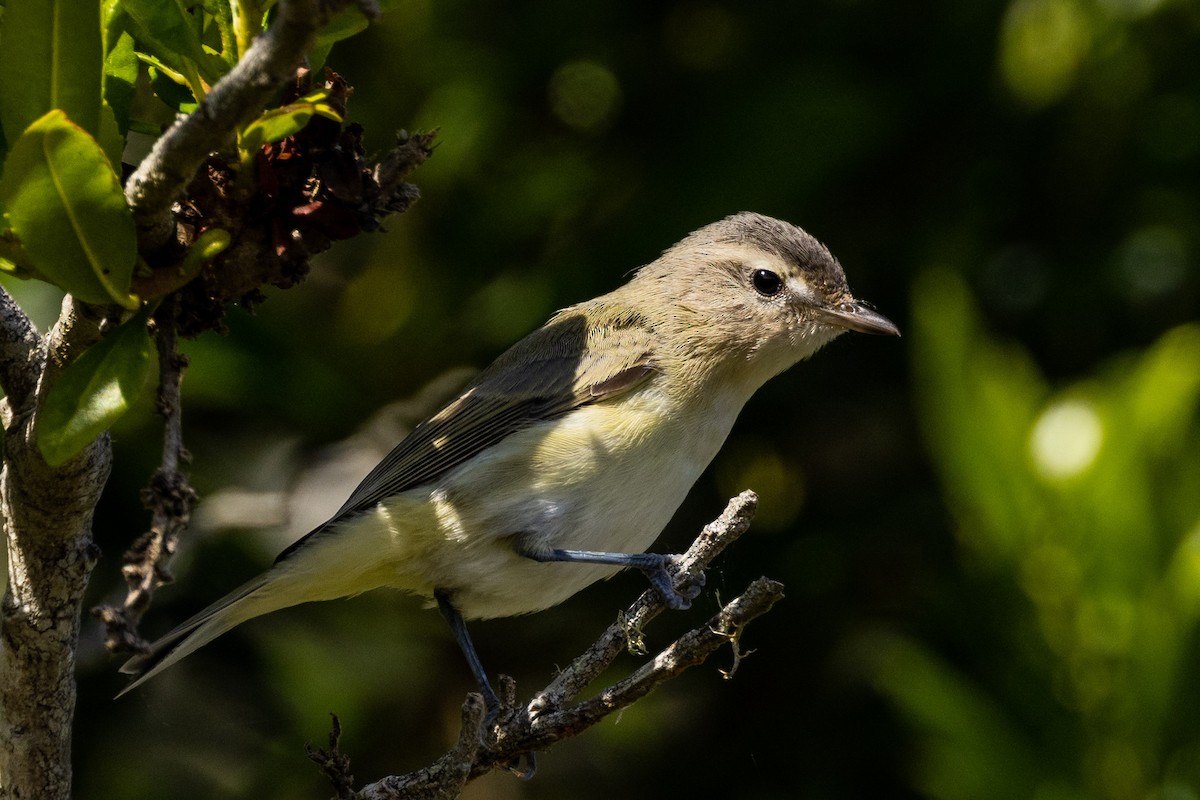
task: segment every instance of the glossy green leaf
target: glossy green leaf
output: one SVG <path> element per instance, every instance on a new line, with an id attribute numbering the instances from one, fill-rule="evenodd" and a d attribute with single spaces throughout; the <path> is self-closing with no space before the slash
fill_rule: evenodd
<path id="1" fill-rule="evenodd" d="M 93 135 L 98 133 L 101 98 L 101 35 L 98 6 L 91 0 L 8 0 L 2 20 L 3 45 L 0 54 L 0 123 L 11 146 L 26 127 L 51 109 L 61 109 L 78 125 Z"/>
<path id="2" fill-rule="evenodd" d="M 18 266 L 88 302 L 100 304 L 116 302 L 132 309 L 138 301 L 128 293 L 136 258 L 136 231 L 117 176 L 98 142 L 56 110 L 36 121 L 14 144 L 0 176 L 0 208 L 3 212 L 0 236 L 17 249 Z"/>
<path id="3" fill-rule="evenodd" d="M 300 101 L 266 112 L 247 126 L 242 135 L 241 144 L 242 150 L 247 153 L 253 153 L 265 143 L 279 141 L 300 131 L 316 114 L 340 122 L 341 118 L 331 106 L 323 101 L 324 92 L 308 95 Z"/>
<path id="4" fill-rule="evenodd" d="M 232 241 L 230 233 L 223 229 L 210 229 L 200 235 L 185 256 L 182 268 L 185 272 L 191 272 L 215 257 L 228 248 Z"/>
<path id="5" fill-rule="evenodd" d="M 79 453 L 127 412 L 143 389 L 151 367 L 152 348 L 146 325 L 152 310 L 149 306 L 82 354 L 67 368 L 48 394 L 37 423 L 37 443 L 44 459 L 52 466 L 60 465 Z"/>
<path id="6" fill-rule="evenodd" d="M 230 68 L 237 63 L 238 57 L 232 10 L 232 3 L 228 0 L 203 0 L 203 7 L 208 16 L 210 23 L 215 26 L 219 34 L 221 45 L 221 56 Z"/>
<path id="7" fill-rule="evenodd" d="M 155 95 L 167 106 L 180 113 L 189 113 L 197 108 L 197 102 L 189 88 L 178 81 L 169 70 L 156 66 L 150 66 L 148 73 L 150 86 Z"/>
<path id="8" fill-rule="evenodd" d="M 124 135 L 128 130 L 139 67 L 134 45 L 134 39 L 129 29 L 132 23 L 124 7 L 114 0 L 108 0 L 103 7 L 104 31 L 103 98 L 112 109 L 119 131 Z"/>
<path id="9" fill-rule="evenodd" d="M 139 43 L 149 47 L 153 54 L 166 63 L 186 74 L 196 68 L 209 84 L 214 83 L 228 71 L 229 65 L 218 56 L 205 50 L 199 32 L 199 19 L 180 0 L 121 0 L 121 5 L 133 21 L 136 28 L 135 37 Z M 199 7 L 192 7 L 198 12 Z"/>

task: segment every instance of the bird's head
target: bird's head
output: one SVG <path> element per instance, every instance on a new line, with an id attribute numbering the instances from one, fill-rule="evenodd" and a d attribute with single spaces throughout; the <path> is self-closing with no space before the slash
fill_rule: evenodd
<path id="1" fill-rule="evenodd" d="M 879 335 L 900 335 L 894 323 L 852 296 L 841 266 L 825 246 L 797 226 L 756 213 L 742 212 L 696 230 L 640 271 L 629 286 L 653 307 L 670 310 L 665 322 L 680 358 L 703 359 L 737 367 L 750 366 L 759 383 L 797 363 L 846 330 Z"/>

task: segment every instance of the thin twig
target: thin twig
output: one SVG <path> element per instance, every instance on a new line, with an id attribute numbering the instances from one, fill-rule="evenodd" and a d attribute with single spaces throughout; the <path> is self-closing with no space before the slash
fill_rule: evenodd
<path id="1" fill-rule="evenodd" d="M 483 701 L 477 693 L 468 696 L 459 743 L 435 764 L 402 776 L 391 776 L 366 786 L 353 796 L 362 800 L 400 800 L 404 798 L 456 798 L 467 781 L 499 767 L 509 767 L 564 738 L 577 735 L 610 714 L 628 706 L 689 667 L 699 664 L 727 643 L 735 648 L 735 663 L 740 656 L 738 641 L 746 624 L 766 612 L 783 596 L 782 584 L 764 577 L 752 582 L 742 594 L 729 603 L 705 623 L 684 634 L 631 675 L 589 699 L 573 705 L 566 704 L 626 646 L 630 625 L 641 627 L 666 606 L 654 591 L 645 593 L 593 644 L 523 709 L 512 702 L 512 687 L 507 688 L 504 708 L 495 724 L 485 731 L 482 727 Z M 689 550 L 677 559 L 680 569 L 676 581 L 694 580 L 711 560 L 748 528 L 758 498 L 750 491 L 732 499 L 722 516 L 706 527 Z"/>
<path id="2" fill-rule="evenodd" d="M 97 606 L 91 613 L 106 625 L 106 646 L 110 652 L 144 652 L 148 646 L 138 632 L 138 623 L 149 606 L 156 588 L 173 580 L 168 565 L 176 550 L 179 536 L 185 531 L 198 498 L 181 467 L 190 460 L 182 439 L 181 386 L 187 359 L 176 347 L 176 299 L 169 296 L 155 315 L 160 378 L 157 399 L 157 411 L 164 419 L 162 459 L 143 492 L 143 501 L 152 512 L 151 526 L 125 554 L 122 572 L 129 588 L 122 606 Z"/>
<path id="3" fill-rule="evenodd" d="M 599 676 L 631 642 L 647 623 L 667 609 L 659 592 L 647 589 L 626 612 L 603 633 L 599 639 L 569 665 L 544 689 L 535 696 L 528 707 L 533 715 L 545 708 L 560 707 Z M 746 490 L 730 500 L 722 514 L 706 526 L 690 547 L 676 561 L 683 576 L 700 576 L 716 556 L 733 543 L 748 529 L 757 507 L 757 494 Z"/>
<path id="4" fill-rule="evenodd" d="M 305 751 L 310 760 L 317 764 L 335 789 L 337 800 L 353 800 L 355 794 L 353 790 L 353 776 L 350 772 L 350 759 L 339 751 L 341 732 L 340 721 L 336 714 L 331 714 L 332 724 L 328 739 L 329 745 L 328 749 L 315 748 L 310 744 L 306 744 Z"/>
<path id="5" fill-rule="evenodd" d="M 700 663 L 725 644 L 735 645 L 742 629 L 749 622 L 768 611 L 783 595 L 783 584 L 761 576 L 749 585 L 743 593 L 725 606 L 704 625 L 696 628 L 683 635 L 627 678 L 602 691 L 598 695 L 568 709 L 540 714 L 531 723 L 531 738 L 522 744 L 539 748 L 589 727 L 614 711 L 627 706 L 644 696 L 667 680 Z"/>

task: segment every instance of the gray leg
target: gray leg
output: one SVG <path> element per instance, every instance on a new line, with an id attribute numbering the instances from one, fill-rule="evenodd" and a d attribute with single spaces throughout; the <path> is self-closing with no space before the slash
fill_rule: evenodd
<path id="1" fill-rule="evenodd" d="M 532 549 L 520 551 L 523 556 L 541 562 L 563 562 L 599 564 L 638 569 L 644 573 L 651 584 L 660 594 L 670 608 L 687 610 L 704 585 L 703 575 L 681 592 L 674 587 L 668 566 L 671 562 L 672 556 L 654 553 L 643 553 L 631 554 L 596 551 L 557 549 L 537 550 Z"/>
<path id="2" fill-rule="evenodd" d="M 492 687 L 468 633 L 465 621 L 460 612 L 452 604 L 448 591 L 441 589 L 435 589 L 434 594 L 439 610 L 450 626 L 457 642 L 467 661 L 470 669 L 478 684 L 486 705 L 488 718 L 494 720 L 500 709 L 500 701 Z"/>

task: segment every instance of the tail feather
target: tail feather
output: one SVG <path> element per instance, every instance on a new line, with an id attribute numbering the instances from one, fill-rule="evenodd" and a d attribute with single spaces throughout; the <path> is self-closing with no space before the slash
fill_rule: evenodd
<path id="1" fill-rule="evenodd" d="M 122 666 L 121 671 L 135 678 L 120 692 L 119 697 L 245 620 L 301 603 L 345 597 L 383 586 L 400 586 L 394 564 L 384 557 L 395 547 L 393 529 L 388 525 L 373 523 L 374 517 L 364 517 L 359 524 L 336 531 L 321 528 L 322 535 L 305 537 L 303 548 L 292 549 L 271 568 L 202 611 L 151 645 L 149 652 L 134 657 Z"/>
<path id="2" fill-rule="evenodd" d="M 267 584 L 269 572 L 240 587 L 181 624 L 152 644 L 149 651 L 131 658 L 120 668 L 120 672 L 133 675 L 134 679 L 115 696 L 119 698 L 145 681 L 237 625 L 251 618 L 275 609 L 274 604 L 265 609 L 262 602 L 254 602 L 256 593 Z"/>

